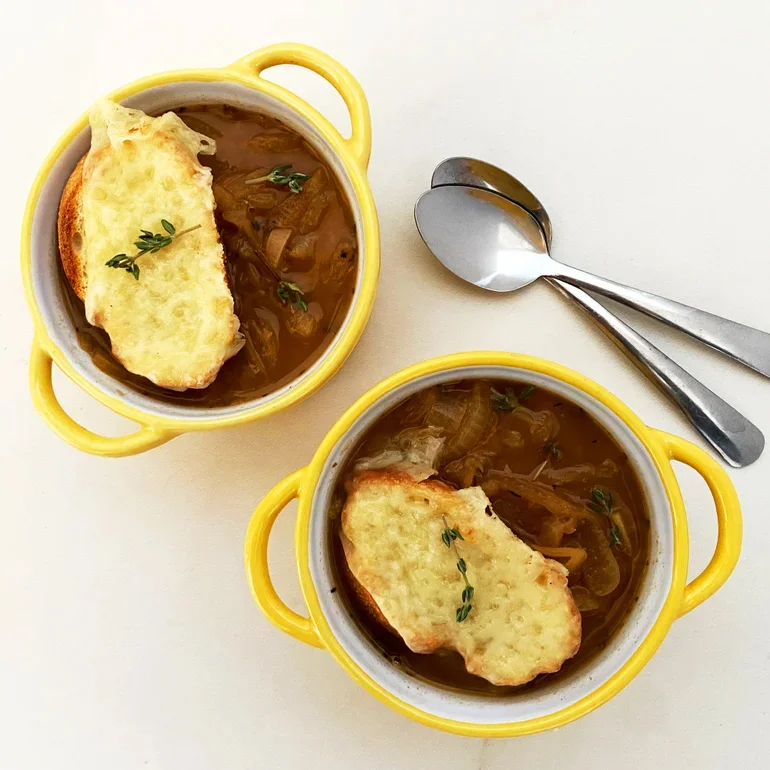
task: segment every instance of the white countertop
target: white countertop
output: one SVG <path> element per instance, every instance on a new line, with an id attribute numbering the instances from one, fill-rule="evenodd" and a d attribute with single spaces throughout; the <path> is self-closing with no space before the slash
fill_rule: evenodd
<path id="1" fill-rule="evenodd" d="M 418 360 L 448 352 L 483 348 L 528 352 L 574 367 L 617 393 L 650 424 L 698 441 L 692 429 L 587 320 L 545 285 L 499 298 L 465 287 L 428 255 L 413 226 L 412 208 L 438 160 L 465 153 L 503 165 L 535 189 L 555 224 L 555 257 L 769 330 L 770 232 L 766 226 L 770 202 L 769 5 L 752 0 L 653 0 L 643 3 L 591 0 L 436 2 L 190 2 L 15 3 L 0 55 L 3 77 L 1 224 L 6 237 L 0 276 L 2 379 L 2 532 L 0 551 L 0 769 L 55 769 L 405 768 L 466 770 L 529 767 L 667 769 L 765 766 L 770 745 L 769 569 L 768 454 L 752 467 L 732 473 L 745 509 L 745 542 L 740 566 L 722 592 L 676 624 L 652 661 L 620 695 L 591 715 L 557 731 L 521 739 L 484 741 L 438 733 L 390 712 L 350 680 L 330 655 L 285 637 L 262 617 L 249 595 L 242 564 L 242 541 L 251 510 L 273 483 L 309 460 L 323 435 L 352 400 L 385 376 Z M 32 409 L 25 377 L 32 331 L 21 289 L 16 245 L 24 200 L 33 176 L 52 143 L 95 97 L 137 77 L 166 69 L 224 64 L 262 45 L 289 39 L 311 43 L 341 60 L 360 80 L 370 101 L 375 133 L 370 177 L 382 224 L 382 275 L 376 309 L 360 344 L 340 374 L 314 397 L 285 414 L 241 428 L 181 438 L 139 457 L 110 461 L 79 454 L 52 435 Z M 770 383 L 654 324 L 634 318 L 637 326 L 770 433 Z M 716 529 L 711 499 L 695 472 L 677 467 L 691 522 L 691 575 L 711 557 Z M 271 542 L 271 563 L 281 595 L 301 609 L 292 548 L 293 512 L 280 517 Z M 116 435 L 130 426 L 58 376 L 55 383 L 69 411 L 87 426 Z M 275 78 L 301 92 L 335 120 L 344 120 L 344 107 L 330 88 L 308 72 L 276 71 Z"/>

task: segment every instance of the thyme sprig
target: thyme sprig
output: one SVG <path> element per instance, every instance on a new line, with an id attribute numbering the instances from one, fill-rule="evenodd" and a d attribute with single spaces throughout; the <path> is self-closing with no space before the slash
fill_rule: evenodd
<path id="1" fill-rule="evenodd" d="M 109 267 L 123 269 L 139 281 L 140 269 L 136 262 L 139 257 L 149 253 L 155 253 L 168 246 L 180 237 L 201 227 L 199 224 L 178 232 L 172 223 L 165 219 L 161 219 L 161 225 L 166 234 L 160 233 L 154 234 L 150 231 L 142 229 L 139 238 L 134 244 L 138 250 L 136 254 L 130 256 L 124 253 L 115 255 L 104 264 Z"/>
<path id="2" fill-rule="evenodd" d="M 463 622 L 468 616 L 472 608 L 472 601 L 474 594 L 474 587 L 470 584 L 467 574 L 467 566 L 465 561 L 461 556 L 457 547 L 456 540 L 464 540 L 464 538 L 458 529 L 449 527 L 445 516 L 442 515 L 444 526 L 442 533 L 442 540 L 447 548 L 453 548 L 458 560 L 456 565 L 463 578 L 465 585 L 462 594 L 462 605 L 456 609 L 456 622 Z"/>
<path id="3" fill-rule="evenodd" d="M 245 180 L 245 184 L 250 185 L 256 184 L 264 182 L 269 182 L 278 185 L 287 185 L 289 189 L 292 193 L 297 194 L 302 192 L 302 183 L 309 179 L 309 176 L 300 172 L 293 172 L 289 174 L 283 173 L 292 168 L 292 164 L 282 164 L 273 168 L 270 173 L 264 176 Z"/>
<path id="4" fill-rule="evenodd" d="M 529 384 L 522 389 L 520 394 L 516 395 L 514 388 L 507 389 L 504 394 L 495 392 L 492 394 L 493 402 L 493 408 L 500 411 L 513 411 L 535 391 L 536 386 Z"/>
<path id="5" fill-rule="evenodd" d="M 530 395 L 536 390 L 536 386 L 532 384 L 528 384 L 522 391 L 519 395 L 518 398 L 519 401 L 523 401 L 529 398 Z"/>
<path id="6" fill-rule="evenodd" d="M 593 501 L 588 503 L 588 507 L 592 510 L 608 517 L 613 513 L 614 507 L 613 497 L 611 492 L 605 492 L 597 487 L 593 487 L 590 492 Z"/>
<path id="7" fill-rule="evenodd" d="M 277 288 L 277 293 L 284 306 L 290 302 L 303 311 L 307 313 L 308 305 L 304 298 L 304 292 L 296 283 L 288 281 L 280 281 Z"/>
<path id="8" fill-rule="evenodd" d="M 543 452 L 556 460 L 560 460 L 563 456 L 563 452 L 555 441 L 550 441 L 543 445 Z"/>
<path id="9" fill-rule="evenodd" d="M 592 501 L 587 504 L 590 509 L 611 519 L 613 523 L 608 532 L 610 547 L 622 547 L 623 543 L 622 538 L 621 531 L 614 518 L 615 510 L 613 497 L 611 492 L 606 492 L 597 487 L 593 487 L 591 490 Z"/>

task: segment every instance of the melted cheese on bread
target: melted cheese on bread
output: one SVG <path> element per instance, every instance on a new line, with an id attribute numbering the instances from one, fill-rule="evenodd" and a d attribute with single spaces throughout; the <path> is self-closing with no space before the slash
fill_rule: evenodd
<path id="1" fill-rule="evenodd" d="M 342 514 L 342 541 L 348 568 L 390 627 L 398 633 L 413 652 L 430 653 L 442 648 L 453 648 L 463 656 L 467 670 L 497 685 L 521 685 L 539 674 L 558 671 L 564 661 L 578 652 L 581 639 L 581 617 L 568 587 L 565 568 L 524 544 L 491 510 L 488 498 L 478 486 L 457 491 L 436 480 L 418 482 L 404 471 L 365 471 L 354 476 Z M 474 592 L 471 611 L 463 622 L 456 621 L 456 609 L 461 606 L 464 581 L 457 567 L 457 554 L 442 541 L 445 518 L 448 526 L 459 530 L 464 539 L 456 542 Z"/>
<path id="2" fill-rule="evenodd" d="M 178 390 L 206 387 L 214 380 L 224 361 L 236 353 L 244 344 L 224 268 L 225 255 L 215 226 L 211 171 L 198 163 L 197 153 L 214 153 L 214 141 L 190 129 L 173 112 L 154 118 L 103 99 L 91 109 L 92 144 L 83 167 L 79 201 L 84 229 L 82 249 L 86 316 L 90 323 L 107 331 L 114 355 L 128 370 L 144 376 L 160 386 Z M 104 265 L 114 254 L 136 254 L 134 243 L 143 229 L 163 233 L 161 218 L 170 221 L 178 231 L 201 225 L 158 252 L 139 257 L 139 281 L 123 270 Z"/>

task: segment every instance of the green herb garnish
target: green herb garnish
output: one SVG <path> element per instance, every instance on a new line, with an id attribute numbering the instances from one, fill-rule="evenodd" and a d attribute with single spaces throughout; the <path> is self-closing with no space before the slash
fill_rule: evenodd
<path id="1" fill-rule="evenodd" d="M 250 185 L 265 182 L 269 182 L 278 185 L 287 185 L 291 192 L 297 194 L 302 192 L 302 183 L 310 178 L 309 176 L 300 172 L 292 172 L 289 175 L 283 173 L 292 167 L 292 164 L 283 164 L 273 168 L 269 174 L 261 177 L 246 180 L 245 184 Z"/>
<path id="2" fill-rule="evenodd" d="M 124 253 L 115 255 L 104 264 L 109 267 L 123 269 L 139 281 L 140 268 L 135 261 L 140 257 L 149 253 L 155 253 L 168 246 L 181 236 L 200 228 L 200 224 L 191 227 L 177 233 L 175 227 L 167 220 L 161 218 L 161 224 L 166 233 L 153 233 L 147 230 L 140 230 L 141 234 L 134 244 L 139 251 L 134 255 L 130 256 Z"/>
<path id="3" fill-rule="evenodd" d="M 564 454 L 555 441 L 548 441 L 543 447 L 543 452 L 548 455 L 552 457 L 556 460 L 560 460 Z"/>
<path id="4" fill-rule="evenodd" d="M 587 504 L 590 509 L 596 512 L 609 517 L 613 513 L 614 507 L 612 493 L 603 491 L 597 487 L 593 487 L 591 490 L 592 501 Z"/>
<path id="5" fill-rule="evenodd" d="M 493 400 L 493 408 L 502 411 L 513 411 L 534 392 L 536 386 L 530 384 L 525 386 L 519 395 L 517 396 L 513 388 L 507 389 L 503 395 L 496 392 L 492 394 Z"/>
<path id="6" fill-rule="evenodd" d="M 532 384 L 528 384 L 522 391 L 519 395 L 518 398 L 519 401 L 523 401 L 527 399 L 534 392 L 537 387 Z"/>
<path id="7" fill-rule="evenodd" d="M 463 622 L 468 616 L 472 608 L 472 601 L 474 594 L 474 588 L 470 583 L 467 576 L 467 566 L 465 560 L 461 557 L 457 548 L 456 540 L 464 540 L 464 538 L 458 529 L 449 527 L 444 515 L 441 516 L 445 526 L 442 532 L 442 541 L 449 548 L 454 548 L 455 554 L 458 560 L 456 565 L 463 578 L 465 585 L 462 594 L 462 606 L 456 608 L 456 622 Z"/>
<path id="8" fill-rule="evenodd" d="M 587 504 L 590 509 L 609 518 L 615 513 L 613 497 L 611 492 L 605 492 L 597 487 L 593 487 L 591 490 L 592 501 Z M 623 542 L 620 527 L 613 523 L 608 532 L 610 547 L 622 547 Z"/>
<path id="9" fill-rule="evenodd" d="M 295 282 L 280 281 L 277 288 L 277 293 L 279 297 L 284 305 L 291 303 L 305 312 L 309 309 L 304 297 L 304 292 Z"/>

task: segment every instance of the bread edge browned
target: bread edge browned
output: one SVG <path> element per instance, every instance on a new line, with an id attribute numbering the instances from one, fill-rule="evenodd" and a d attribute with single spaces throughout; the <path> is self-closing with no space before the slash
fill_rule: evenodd
<path id="1" fill-rule="evenodd" d="M 57 224 L 59 253 L 65 275 L 74 292 L 81 300 L 85 302 L 87 279 L 85 268 L 85 234 L 82 207 L 83 172 L 86 155 L 78 163 L 69 178 L 64 188 L 59 207 Z"/>
<path id="2" fill-rule="evenodd" d="M 340 565 L 343 576 L 353 590 L 358 601 L 366 615 L 375 623 L 400 638 L 400 634 L 396 630 L 388 621 L 377 604 L 374 598 L 371 594 L 355 576 L 349 566 L 345 552 L 345 536 L 340 531 L 339 536 L 343 543 L 343 556 L 341 565 Z"/>

